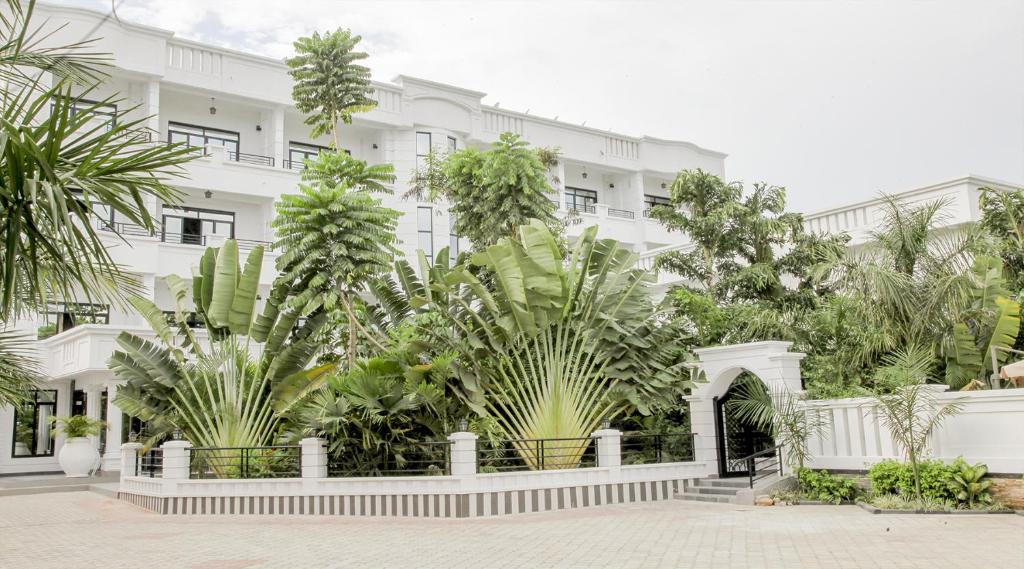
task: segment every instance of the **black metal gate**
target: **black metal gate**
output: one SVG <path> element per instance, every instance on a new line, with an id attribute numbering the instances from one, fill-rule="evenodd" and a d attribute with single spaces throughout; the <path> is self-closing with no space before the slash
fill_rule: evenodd
<path id="1" fill-rule="evenodd" d="M 723 397 L 714 399 L 719 472 L 720 477 L 749 476 L 749 466 L 746 460 L 741 460 L 750 455 L 774 447 L 774 442 L 770 434 L 740 419 L 733 406 L 728 404 L 734 394 L 733 388 L 736 384 L 735 381 Z"/>

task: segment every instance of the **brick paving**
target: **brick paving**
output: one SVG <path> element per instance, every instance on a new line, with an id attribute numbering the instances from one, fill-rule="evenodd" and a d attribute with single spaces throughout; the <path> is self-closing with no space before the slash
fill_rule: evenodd
<path id="1" fill-rule="evenodd" d="M 0 497 L 0 568 L 179 568 L 214 569 L 356 567 L 473 568 L 649 568 L 887 568 L 1024 568 L 1024 515 L 952 516 L 872 515 L 854 507 L 809 506 L 764 508 L 672 501 L 470 520 L 300 517 L 162 517 L 91 492 Z"/>

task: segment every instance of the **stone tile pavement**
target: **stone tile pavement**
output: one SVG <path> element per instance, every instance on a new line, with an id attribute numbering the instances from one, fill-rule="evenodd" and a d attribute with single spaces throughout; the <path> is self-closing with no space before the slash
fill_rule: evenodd
<path id="1" fill-rule="evenodd" d="M 871 515 L 855 507 L 810 506 L 763 508 L 670 501 L 471 520 L 301 517 L 162 517 L 94 493 L 76 492 L 0 497 L 0 568 L 164 568 L 215 569 L 357 567 L 472 568 L 708 568 L 831 568 L 1024 569 L 1024 515 L 955 516 Z"/>

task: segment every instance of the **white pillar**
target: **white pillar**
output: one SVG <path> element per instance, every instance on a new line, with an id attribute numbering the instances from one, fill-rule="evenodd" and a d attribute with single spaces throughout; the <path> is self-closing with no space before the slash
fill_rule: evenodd
<path id="1" fill-rule="evenodd" d="M 456 476 L 472 476 L 476 474 L 477 468 L 476 443 L 478 436 L 470 432 L 458 432 L 450 434 L 447 440 L 451 441 L 450 458 L 451 475 Z"/>
<path id="2" fill-rule="evenodd" d="M 275 165 L 279 167 L 284 166 L 283 161 L 286 155 L 286 151 L 285 147 L 286 143 L 284 130 L 285 126 L 285 111 L 283 106 L 278 106 L 273 109 L 272 120 L 273 124 L 271 134 L 268 138 L 271 142 L 273 146 L 273 156 L 275 160 Z"/>
<path id="3" fill-rule="evenodd" d="M 114 403 L 119 385 L 118 383 L 112 382 L 106 385 L 107 392 L 106 427 L 106 446 L 103 460 L 104 470 L 112 470 L 120 464 L 119 460 L 121 448 L 122 422 L 123 412 Z"/>
<path id="4" fill-rule="evenodd" d="M 88 418 L 99 421 L 101 418 L 101 401 L 102 385 L 90 385 L 82 388 L 86 394 L 86 407 L 85 413 Z M 89 438 L 94 448 L 99 449 L 100 437 L 97 435 L 91 435 Z"/>
<path id="5" fill-rule="evenodd" d="M 621 466 L 621 442 L 622 432 L 616 429 L 609 428 L 595 431 L 591 436 L 597 439 L 597 466 L 603 468 L 610 468 L 617 471 Z"/>
<path id="6" fill-rule="evenodd" d="M 718 454 L 715 419 L 714 402 L 712 398 L 705 398 L 698 396 L 690 396 L 685 398 L 689 404 L 691 424 L 691 432 L 695 434 L 693 438 L 694 450 L 694 461 L 706 463 L 708 470 L 708 474 L 716 474 L 718 470 Z"/>
<path id="7" fill-rule="evenodd" d="M 188 480 L 190 471 L 190 447 L 192 446 L 190 442 L 181 440 L 173 440 L 165 443 L 161 446 L 163 453 L 162 461 L 163 467 L 163 478 L 166 480 Z"/>
<path id="8" fill-rule="evenodd" d="M 119 453 L 120 473 L 120 478 L 123 479 L 130 476 L 134 476 L 138 474 L 137 468 L 138 466 L 138 455 L 143 447 L 142 443 L 132 442 L 121 444 Z"/>
<path id="9" fill-rule="evenodd" d="M 147 117 L 146 123 L 146 127 L 153 131 L 152 134 L 154 141 L 159 140 L 161 137 L 159 114 L 160 98 L 160 84 L 159 79 L 150 79 L 146 85 L 143 109 Z"/>
<path id="10" fill-rule="evenodd" d="M 646 220 L 644 217 L 645 201 L 645 196 L 644 177 L 643 172 L 635 172 L 632 176 L 630 182 L 630 188 L 629 192 L 626 196 L 626 203 L 623 209 L 629 210 L 634 212 L 634 220 L 638 220 L 637 229 L 636 250 L 646 250 Z"/>
<path id="11" fill-rule="evenodd" d="M 327 447 L 326 440 L 319 438 L 305 438 L 300 441 L 301 453 L 301 478 L 326 478 L 328 466 Z"/>
<path id="12" fill-rule="evenodd" d="M 557 162 L 555 175 L 558 181 L 553 186 L 556 192 L 555 201 L 557 202 L 559 210 L 565 210 L 565 194 L 564 190 L 565 186 L 565 162 L 563 158 L 559 158 Z"/>

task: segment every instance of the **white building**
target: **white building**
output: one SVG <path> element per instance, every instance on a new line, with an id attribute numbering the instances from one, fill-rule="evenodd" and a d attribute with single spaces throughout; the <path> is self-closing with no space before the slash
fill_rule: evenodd
<path id="1" fill-rule="evenodd" d="M 185 166 L 187 177 L 175 184 L 185 193 L 182 205 L 147 204 L 163 230 L 154 237 L 127 224 L 118 227 L 130 242 L 128 247 L 111 238 L 114 259 L 139 275 L 159 306 L 171 309 L 170 297 L 162 278 L 169 274 L 190 275 L 204 248 L 234 237 L 244 249 L 273 241 L 271 222 L 277 197 L 295 191 L 303 158 L 316 154 L 328 141 L 310 139 L 302 116 L 291 106 L 291 82 L 281 61 L 176 38 L 170 31 L 105 18 L 105 14 L 76 8 L 41 5 L 38 16 L 67 24 L 56 39 L 78 41 L 90 33 L 103 38 L 96 48 L 115 57 L 109 82 L 88 97 L 95 100 L 120 92 L 119 107 L 129 108 L 163 139 L 206 147 L 207 155 Z M 394 165 L 399 180 L 385 204 L 404 213 L 397 230 L 403 252 L 411 256 L 417 248 L 433 253 L 458 241 L 451 233 L 451 221 L 443 205 L 401 199 L 416 166 L 428 150 L 488 146 L 503 132 L 514 131 L 534 146 L 559 147 L 561 155 L 554 177 L 561 212 L 577 211 L 584 222 L 570 227 L 570 237 L 589 224 L 600 224 L 602 237 L 615 238 L 642 253 L 641 265 L 649 264 L 658 252 L 687 245 L 644 215 L 649 208 L 667 197 L 667 187 L 679 170 L 699 168 L 724 177 L 724 154 L 688 142 L 629 136 L 560 122 L 481 104 L 485 93 L 401 75 L 391 83 L 375 83 L 376 110 L 356 116 L 353 124 L 341 127 L 342 146 L 358 159 Z M 45 324 L 56 325 L 56 333 L 37 342 L 49 382 L 30 404 L 17 413 L 11 408 L 0 409 L 0 474 L 60 470 L 55 455 L 63 439 L 51 437 L 46 417 L 82 413 L 106 420 L 108 429 L 95 443 L 102 447 L 104 469 L 118 469 L 120 444 L 132 427 L 113 403 L 118 383 L 106 366 L 119 331 L 149 332 L 140 316 L 106 307 L 56 306 L 48 316 L 19 326 L 34 329 Z M 808 216 L 808 227 L 829 231 L 846 230 L 860 236 L 878 220 L 876 202 L 867 202 Z M 977 219 L 976 188 L 992 182 L 973 177 L 908 193 L 927 200 L 947 193 L 957 195 L 957 223 Z M 266 254 L 262 285 L 271 284 L 275 253 Z"/>

